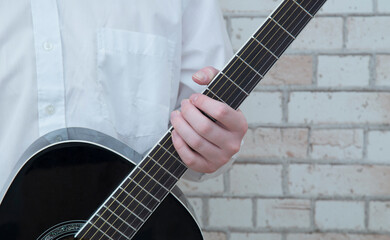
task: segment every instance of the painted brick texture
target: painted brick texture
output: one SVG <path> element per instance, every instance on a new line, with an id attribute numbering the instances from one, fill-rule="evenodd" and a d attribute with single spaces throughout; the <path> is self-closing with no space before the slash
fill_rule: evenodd
<path id="1" fill-rule="evenodd" d="M 230 170 L 219 176 L 201 183 L 181 181 L 180 186 L 191 202 L 204 232 L 207 240 L 390 240 L 390 0 L 354 0 L 348 1 L 328 0 L 316 17 L 303 31 L 251 94 L 241 107 L 248 120 L 249 128 L 240 152 L 236 156 L 236 161 Z M 234 49 L 238 50 L 264 21 L 281 0 L 219 0 Z"/>

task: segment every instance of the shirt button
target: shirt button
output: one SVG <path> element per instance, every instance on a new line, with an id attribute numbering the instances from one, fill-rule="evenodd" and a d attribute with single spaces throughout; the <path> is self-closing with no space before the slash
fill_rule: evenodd
<path id="1" fill-rule="evenodd" d="M 55 110 L 55 107 L 52 105 L 48 105 L 46 108 L 46 112 L 50 115 L 54 114 Z"/>
<path id="2" fill-rule="evenodd" d="M 52 43 L 51 42 L 47 42 L 47 41 L 43 43 L 43 49 L 47 51 L 51 51 L 53 48 L 54 47 Z"/>

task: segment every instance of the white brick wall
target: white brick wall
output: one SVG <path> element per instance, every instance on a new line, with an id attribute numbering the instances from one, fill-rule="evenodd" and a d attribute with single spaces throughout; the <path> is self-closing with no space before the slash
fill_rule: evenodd
<path id="1" fill-rule="evenodd" d="M 323 87 L 330 87 L 353 86 L 360 86 L 364 87 L 369 85 L 370 74 L 369 69 L 369 56 L 319 56 L 318 61 L 318 73 L 317 71 L 318 86 Z"/>
<path id="2" fill-rule="evenodd" d="M 389 43 L 390 33 L 388 27 L 390 24 L 390 16 L 375 16 L 373 17 L 351 17 L 347 19 L 348 36 L 347 47 L 349 49 L 353 49 L 357 50 L 359 49 L 366 50 L 364 49 L 375 51 L 387 51 L 389 48 Z"/>
<path id="3" fill-rule="evenodd" d="M 364 202 L 335 201 L 317 201 L 316 203 L 315 222 L 316 226 L 321 229 L 335 229 L 340 230 L 344 229 L 355 230 L 360 230 L 364 229 Z"/>
<path id="4" fill-rule="evenodd" d="M 390 56 L 388 55 L 378 55 L 377 58 L 376 73 L 377 79 L 376 84 L 380 86 L 390 86 Z"/>
<path id="5" fill-rule="evenodd" d="M 281 200 L 277 199 L 262 199 L 257 201 L 257 226 L 263 228 L 271 229 L 290 228 L 297 229 L 301 228 L 305 229 L 310 227 L 311 204 L 309 200 L 303 200 L 285 199 Z"/>
<path id="6" fill-rule="evenodd" d="M 370 220 L 369 225 L 369 229 L 374 230 L 381 230 L 390 232 L 390 202 L 386 201 L 384 202 L 374 201 L 370 203 L 369 214 Z"/>
<path id="7" fill-rule="evenodd" d="M 207 240 L 390 240 L 390 0 L 329 0 L 324 7 L 265 77 L 241 108 L 247 117 L 250 128 L 245 138 L 245 142 L 232 169 L 217 178 L 201 183 L 183 181 L 179 184 L 194 206 Z M 238 50 L 282 0 L 219 0 L 223 11 L 234 49 Z"/>

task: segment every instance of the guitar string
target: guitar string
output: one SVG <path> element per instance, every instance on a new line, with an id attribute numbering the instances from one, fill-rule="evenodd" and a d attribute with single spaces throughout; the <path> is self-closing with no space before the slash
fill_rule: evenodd
<path id="1" fill-rule="evenodd" d="M 210 83 L 208 87 L 213 84 L 216 83 L 215 85 L 208 89 L 213 90 L 214 88 L 221 79 L 220 77 L 220 79 L 216 79 Z M 285 1 L 281 6 L 276 13 L 277 14 L 282 10 L 289 0 L 285 0 Z M 237 58 L 227 69 L 224 69 L 221 71 L 225 70 L 225 72 L 228 72 L 232 67 L 238 60 Z M 251 43 L 249 44 L 243 49 L 242 54 L 247 51 L 248 48 L 250 48 L 253 42 L 249 42 Z M 259 34 L 269 25 L 271 21 L 267 23 L 261 30 Z M 226 83 L 226 81 L 215 93 L 216 96 L 220 90 Z M 252 49 L 248 56 L 255 50 L 253 49 Z M 271 33 L 271 30 L 275 27 L 273 26 L 268 33 Z M 234 74 L 238 69 L 238 68 L 233 72 Z M 243 62 L 238 66 L 240 67 L 243 63 Z M 255 57 L 259 54 L 258 52 Z M 222 94 L 221 98 L 223 96 Z M 246 58 L 245 59 L 246 61 Z"/>
<path id="2" fill-rule="evenodd" d="M 289 7 L 287 11 L 291 9 L 290 8 L 293 6 L 297 6 L 295 7 L 300 8 L 295 4 L 293 3 L 295 2 L 292 2 L 293 4 Z M 290 24 L 286 27 L 290 27 L 292 23 L 293 22 L 290 22 Z M 295 20 L 298 16 L 298 15 L 293 19 L 294 22 Z M 295 13 L 296 9 L 291 13 L 291 14 Z M 297 24 L 301 23 L 302 20 L 297 23 Z M 272 48 L 275 44 L 275 43 L 271 46 Z M 280 23 L 283 25 L 286 23 L 284 22 L 285 23 Z M 286 22 L 288 20 L 287 18 Z M 295 29 L 296 28 L 292 29 L 295 30 Z M 279 49 L 278 47 L 277 50 Z M 170 148 L 172 145 L 169 147 Z M 280 36 L 279 37 L 280 39 Z"/>
<path id="3" fill-rule="evenodd" d="M 133 198 L 129 204 L 123 204 L 131 194 L 132 193 L 134 189 L 133 189 L 127 194 L 125 194 L 126 197 L 124 198 L 122 202 L 117 200 L 128 186 L 132 183 L 134 178 L 137 177 L 140 172 L 140 170 L 132 179 L 128 177 L 130 181 L 120 192 L 116 198 L 114 198 L 114 201 L 118 201 L 119 202 L 123 205 L 127 205 L 127 207 L 131 205 L 139 194 L 140 194 L 140 192 L 134 197 Z M 82 237 L 83 238 L 90 231 L 92 227 L 100 218 L 104 221 L 101 227 L 105 224 L 109 225 L 109 227 L 106 231 L 105 233 L 112 227 L 111 224 L 107 223 L 107 222 L 111 217 L 113 214 L 111 213 L 109 217 L 110 218 L 104 219 L 98 216 L 97 220 L 93 223 L 91 221 L 91 225 L 90 227 L 87 231 Z M 159 150 L 157 150 L 153 156 L 146 155 L 151 158 L 146 163 L 147 165 L 152 158 L 157 154 Z M 107 210 L 108 209 L 105 209 L 101 215 L 102 216 Z M 137 209 L 140 204 L 139 205 L 138 203 L 134 209 Z M 98 231 L 98 230 L 93 234 L 93 238 Z M 169 158 L 162 164 L 164 165 L 169 159 Z M 144 175 L 144 176 L 140 181 L 140 182 L 144 179 L 146 175 Z M 119 207 L 119 206 L 113 211 L 116 212 Z M 125 210 L 120 213 L 119 216 L 120 217 Z M 110 208 L 113 202 L 107 207 L 108 208 Z M 153 167 L 150 168 L 152 169 L 157 163 L 154 163 Z M 134 180 L 134 182 L 138 187 L 138 185 Z M 143 199 L 141 201 L 145 199 L 146 195 L 145 195 Z M 134 170 L 141 169 L 139 168 L 138 168 Z M 115 223 L 117 219 L 113 222 Z M 130 212 L 134 214 L 134 213 L 130 211 Z M 99 239 L 101 239 L 102 235 Z M 148 172 L 149 173 L 150 169 Z M 149 183 L 150 179 L 148 182 Z M 128 219 L 127 217 L 126 220 Z"/>
<path id="4" fill-rule="evenodd" d="M 293 30 L 295 30 L 297 28 L 295 27 Z M 302 21 L 303 20 L 301 20 L 298 24 Z M 288 9 L 289 10 L 291 7 Z M 283 22 L 282 25 L 284 24 Z M 289 27 L 291 24 L 288 26 Z M 237 95 L 236 98 L 238 97 Z M 295 10 L 294 11 L 295 13 Z M 279 48 L 278 47 L 278 49 L 279 49 Z M 251 63 L 251 62 L 250 61 L 250 63 Z M 149 181 L 148 182 L 149 184 Z M 122 224 L 123 224 L 123 223 L 122 222 Z"/>
<path id="5" fill-rule="evenodd" d="M 288 10 L 292 7 L 290 5 L 290 8 Z M 148 184 L 150 181 L 149 179 Z M 154 167 L 153 165 L 152 169 Z M 154 165 L 156 165 L 155 163 Z M 295 13 L 295 10 L 294 11 Z M 279 38 L 280 38 L 280 37 L 279 36 Z M 253 50 L 252 49 L 252 51 L 253 51 Z M 250 63 L 251 63 L 251 62 L 250 61 Z M 156 184 L 155 185 L 156 187 Z M 153 188 L 154 188 L 154 187 L 153 186 Z"/>
<path id="6" fill-rule="evenodd" d="M 292 5 L 290 7 L 287 11 L 291 9 L 291 7 L 295 6 L 296 8 L 291 14 L 295 13 L 297 9 L 301 9 L 295 1 L 292 1 Z M 255 48 L 259 46 L 262 48 L 259 52 L 259 53 L 264 50 L 264 51 L 272 53 L 273 52 L 269 51 L 262 46 L 254 40 L 253 42 L 254 42 L 256 46 Z M 285 29 L 287 29 L 292 26 L 293 22 L 297 19 L 300 13 L 298 13 L 295 17 Z M 283 42 L 281 42 L 279 47 L 275 50 L 275 52 L 279 50 L 288 38 L 284 38 Z M 301 20 L 295 24 L 295 27 L 291 30 L 293 31 L 296 29 L 303 20 L 303 18 L 301 18 Z M 253 80 L 255 77 L 254 75 L 243 88 L 247 87 Z M 282 30 L 282 32 L 287 32 L 288 35 L 288 31 L 283 29 L 279 28 L 278 28 L 277 32 L 276 31 L 274 35 L 279 32 L 279 30 Z M 278 39 L 271 45 L 270 49 L 273 49 L 272 48 L 281 37 L 281 34 Z M 232 99 L 231 97 L 234 93 L 234 91 L 230 91 L 230 96 L 229 94 L 228 99 Z M 239 96 L 237 93 L 234 97 L 233 102 L 235 102 Z M 253 68 L 255 69 L 261 61 L 262 59 L 259 60 Z M 244 70 L 240 72 L 240 73 L 237 78 L 241 75 L 242 72 L 246 70 L 248 66 L 245 66 Z M 284 23 L 278 23 L 283 26 L 289 19 L 286 19 Z M 254 58 L 252 58 L 252 60 L 248 63 L 247 64 L 251 66 L 251 64 L 254 60 Z M 269 67 L 265 72 L 265 73 L 271 68 L 273 64 L 272 63 Z M 230 90 L 231 85 L 230 87 L 226 88 L 224 95 L 228 90 Z M 244 98 L 241 98 L 239 105 L 244 101 Z M 286 44 L 287 45 L 283 51 L 291 44 L 291 42 Z M 305 15 L 307 15 L 307 13 L 303 12 L 303 9 L 301 13 Z M 268 61 L 273 58 L 271 57 L 266 60 Z M 247 77 L 249 73 L 244 77 L 245 78 Z M 275 17 L 279 17 L 276 14 Z M 306 24 L 311 20 L 310 18 L 309 20 Z M 305 25 L 300 29 L 301 31 L 302 29 Z M 262 42 L 262 39 L 258 41 Z M 268 44 L 269 40 L 266 44 Z"/>
<path id="7" fill-rule="evenodd" d="M 171 163 L 168 167 L 168 169 L 172 167 L 174 163 L 173 161 L 169 161 L 171 158 L 175 158 L 169 154 L 169 151 L 164 151 L 164 152 L 160 157 L 159 159 L 155 160 L 153 159 L 155 163 L 154 164 L 150 169 L 148 172 L 149 176 L 151 175 L 149 173 L 156 165 L 158 169 L 156 172 L 154 176 L 153 175 L 145 185 L 146 187 L 152 179 L 156 182 L 151 188 L 151 190 L 153 190 L 155 186 L 159 186 L 158 181 L 161 181 L 162 177 L 163 179 L 163 175 L 158 179 L 154 178 L 154 177 L 160 169 L 164 171 L 164 173 L 168 174 L 170 173 L 166 171 L 161 167 L 159 167 L 158 164 L 157 164 L 160 159 L 164 157 L 165 153 L 166 155 L 167 153 L 168 157 L 164 163 L 162 163 L 162 167 L 166 162 Z M 127 210 L 125 209 L 118 215 L 120 216 Z M 134 209 L 137 209 L 140 204 L 139 204 L 135 206 Z M 123 222 L 124 223 L 120 223 L 119 228 L 125 223 Z M 147 196 L 144 196 L 144 198 L 140 200 L 142 202 L 145 198 Z M 124 219 L 126 222 L 127 220 L 129 217 L 129 216 Z M 146 171 L 141 168 L 137 168 L 140 170 Z M 129 229 L 129 227 L 126 227 L 125 231 Z M 180 168 L 176 168 L 174 171 L 178 170 Z M 134 214 L 136 214 L 131 211 L 128 211 Z M 129 224 L 131 225 L 134 221 Z M 167 139 L 164 143 L 166 143 Z M 176 175 L 171 174 L 174 176 Z M 170 148 L 169 146 L 168 150 Z M 145 174 L 144 178 L 146 176 Z M 129 206 L 131 204 L 130 202 Z M 168 191 L 167 194 L 169 193 Z M 115 223 L 116 219 L 114 222 Z"/>
<path id="8" fill-rule="evenodd" d="M 154 166 L 152 168 L 156 165 L 155 163 Z M 149 179 L 148 184 L 150 181 Z M 285 4 L 286 4 L 286 3 L 285 2 Z M 290 6 L 290 8 L 291 8 L 291 7 Z M 295 12 L 295 11 L 294 10 L 294 12 Z M 252 49 L 252 51 L 253 51 L 253 50 Z M 156 184 L 155 183 L 155 185 L 156 185 Z"/>
<path id="9" fill-rule="evenodd" d="M 118 195 L 117 199 L 121 194 L 122 194 L 124 190 L 122 190 Z M 126 199 L 127 197 L 121 202 L 122 204 Z M 100 215 L 102 215 L 108 210 L 106 210 Z M 128 185 L 132 182 L 128 182 L 130 183 L 124 188 L 128 187 Z M 129 205 L 134 201 L 135 200 L 132 200 Z M 113 215 L 111 214 L 109 218 L 106 220 L 110 220 L 108 219 Z M 105 220 L 103 224 L 107 223 L 106 222 Z M 109 208 L 112 204 L 111 202 L 110 206 L 108 206 Z M 137 175 L 135 177 L 139 174 L 137 172 Z M 133 189 L 132 191 L 129 193 L 132 193 Z M 113 210 L 115 211 L 118 209 Z M 95 222 L 96 224 L 97 219 Z M 92 236 L 93 237 L 96 233 Z M 122 214 L 118 215 L 121 216 L 121 215 Z M 89 231 L 88 229 L 87 233 Z M 280 9 L 279 10 L 280 12 Z M 138 197 L 138 194 L 137 195 Z"/>
<path id="10" fill-rule="evenodd" d="M 281 7 L 277 13 L 279 13 L 280 10 L 285 6 L 288 1 L 289 0 L 286 0 L 283 7 Z M 117 196 L 119 197 L 121 193 L 122 195 L 123 191 L 123 189 L 122 192 Z M 155 163 L 152 168 L 157 164 Z M 153 187 L 157 185 L 156 183 Z M 310 1 L 307 3 L 310 4 Z M 170 139 L 165 140 L 167 141 Z M 148 184 L 150 181 L 149 179 Z M 267 26 L 266 24 L 265 28 Z M 130 181 L 129 185 L 131 183 Z M 87 233 L 89 231 L 88 229 Z M 84 234 L 83 238 L 85 236 Z M 249 47 L 251 44 L 248 46 Z M 290 8 L 291 8 L 291 7 L 290 6 Z M 295 12 L 295 11 L 294 10 L 294 12 Z M 264 30 L 264 29 L 263 28 L 263 30 Z M 272 29 L 271 28 L 271 30 L 272 30 Z M 260 33 L 261 33 L 261 32 L 260 31 Z M 244 49 L 244 51 L 245 51 L 245 50 Z M 253 50 L 252 51 L 253 53 Z M 169 135 L 169 137 L 170 137 L 170 136 Z M 160 148 L 161 150 L 161 147 Z M 170 148 L 170 147 L 169 146 L 169 148 Z M 153 156 L 152 155 L 152 157 L 153 157 Z M 161 158 L 161 157 L 160 156 L 160 158 Z M 172 166 L 172 165 L 171 164 L 171 166 Z M 137 174 L 138 174 L 138 173 L 137 172 Z M 137 176 L 137 175 L 136 174 L 136 176 Z M 142 177 L 142 179 L 143 179 L 143 178 Z M 122 201 L 122 203 L 123 203 L 123 202 Z M 137 204 L 137 206 L 138 206 L 138 205 Z M 104 224 L 104 223 L 103 222 L 103 224 Z"/>
<path id="11" fill-rule="evenodd" d="M 145 185 L 146 187 L 153 178 L 156 182 L 151 189 L 152 190 L 153 190 L 155 186 L 159 186 L 157 182 L 161 180 L 162 176 L 161 175 L 159 179 L 153 177 L 157 176 L 156 175 L 158 171 L 156 171 L 154 175 L 152 176 L 148 173 L 157 165 L 157 161 L 158 161 L 167 153 L 165 150 L 164 152 L 160 157 L 159 159 L 155 160 L 153 165 L 147 173 L 150 177 L 151 176 L 149 180 Z M 139 171 L 127 185 L 121 192 L 118 196 L 118 198 L 133 181 L 134 178 L 139 174 L 141 170 L 144 170 L 142 168 L 138 168 L 136 167 Z M 124 203 L 125 200 L 130 196 L 134 189 L 134 188 L 127 194 L 125 194 L 125 199 L 120 203 Z M 131 205 L 138 196 L 140 193 L 139 191 L 138 193 L 131 201 L 127 206 L 127 207 Z M 119 218 L 120 217 L 121 217 L 124 212 L 129 209 L 125 209 L 119 214 L 117 214 Z M 148 164 L 151 159 L 155 159 L 153 158 L 158 152 L 158 151 L 152 156 L 147 156 L 151 158 L 146 164 Z M 164 163 L 161 165 L 163 165 L 169 161 L 171 157 L 168 157 Z M 137 204 L 133 209 L 136 210 L 140 205 L 141 204 Z M 147 195 L 145 195 L 140 201 L 141 203 L 145 199 Z M 143 182 L 142 181 L 146 176 L 146 174 L 145 174 L 139 182 Z M 109 220 L 113 214 L 112 212 L 109 217 L 105 220 Z M 112 227 L 110 223 L 109 226 L 105 233 Z M 112 224 L 116 224 L 115 223 L 118 219 L 117 217 Z M 132 211 L 128 211 L 131 213 L 135 215 L 137 215 Z M 125 223 L 120 223 L 119 228 L 124 224 Z M 116 212 L 119 207 L 119 206 L 113 211 Z M 157 170 L 162 170 L 165 171 L 164 169 L 160 168 Z M 134 183 L 138 186 L 139 184 L 134 181 Z M 125 218 L 125 222 L 129 217 L 129 216 Z M 173 164 L 171 161 L 172 164 L 167 168 L 170 168 Z M 129 230 L 128 226 L 125 230 Z M 100 239 L 105 235 L 103 235 L 98 239 Z M 133 221 L 129 224 L 131 225 L 134 221 Z M 108 208 L 113 204 L 111 203 L 109 207 Z M 105 210 L 102 214 L 106 211 L 108 210 Z M 144 192 L 148 193 L 147 191 Z M 176 170 L 179 168 L 175 169 Z"/>
<path id="12" fill-rule="evenodd" d="M 253 47 L 251 45 L 255 42 L 255 46 L 245 59 L 241 60 L 241 63 L 231 75 L 232 77 L 238 70 L 238 68 L 242 66 L 242 65 L 249 56 L 259 45 L 262 49 L 254 56 L 250 62 L 246 63 L 251 66 L 255 69 L 265 56 L 265 53 L 262 57 L 256 64 L 257 65 L 253 66 L 251 64 L 255 59 L 263 50 L 267 52 L 269 51 L 263 47 L 254 40 L 249 44 L 248 48 L 249 47 Z M 296 6 L 296 8 L 291 15 L 298 9 L 300 9 L 298 5 L 294 4 L 292 4 L 286 11 L 286 12 L 290 10 L 292 6 Z M 279 28 L 278 29 L 271 38 L 273 38 L 279 31 L 286 32 L 283 28 Z M 236 79 L 239 78 L 244 71 L 249 67 L 245 65 L 244 70 L 240 72 Z M 230 86 L 226 88 L 224 92 L 221 96 L 222 99 L 222 96 L 231 88 L 232 84 L 230 84 Z M 278 39 L 271 45 L 270 50 L 282 36 L 283 35 L 279 35 Z M 253 76 L 243 88 L 244 88 L 250 84 L 252 80 L 253 80 L 255 76 Z M 230 94 L 227 99 L 233 99 L 230 97 L 234 94 L 234 90 L 232 91 L 228 91 L 231 93 Z M 296 17 L 290 23 L 286 28 L 290 27 L 298 16 L 297 14 Z M 226 75 L 230 68 L 229 69 L 225 71 L 224 75 L 228 77 L 230 77 Z M 233 101 L 233 102 L 237 99 L 239 95 L 236 95 Z M 268 44 L 271 39 L 269 39 L 264 45 L 264 46 Z M 287 20 L 283 23 L 279 23 L 282 25 L 286 23 L 289 19 L 285 19 Z M 225 82 L 220 88 L 218 91 L 223 87 L 226 82 L 225 80 Z M 275 25 L 269 30 L 271 31 L 274 29 Z M 262 33 L 260 32 L 257 36 L 253 36 L 256 38 Z M 262 42 L 266 36 L 262 39 L 258 41 Z M 244 78 L 248 77 L 249 72 L 248 74 L 244 76 Z M 271 57 L 266 60 L 267 62 L 271 59 Z M 222 76 L 221 78 L 216 81 L 222 80 Z M 297 24 L 301 23 L 302 20 L 297 23 Z M 290 2 L 294 3 L 296 2 L 292 1 Z M 279 14 L 275 14 L 276 17 Z M 279 50 L 279 46 L 278 48 L 275 50 Z M 286 7 L 284 5 L 282 8 Z M 285 42 L 284 40 L 282 44 Z"/>

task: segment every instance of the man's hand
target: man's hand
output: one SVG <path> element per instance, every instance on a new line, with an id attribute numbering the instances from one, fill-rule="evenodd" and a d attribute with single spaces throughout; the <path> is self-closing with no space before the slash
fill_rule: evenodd
<path id="1" fill-rule="evenodd" d="M 172 138 L 174 146 L 183 161 L 188 167 L 197 172 L 210 173 L 214 172 L 229 161 L 233 155 L 239 151 L 242 140 L 248 128 L 247 122 L 243 114 L 240 110 L 236 111 L 226 104 L 212 99 L 202 94 L 194 94 L 188 99 L 181 101 L 181 111 L 175 111 L 171 113 L 171 122 L 174 128 L 172 134 Z M 212 67 L 207 67 L 200 70 L 196 73 L 192 77 L 195 82 L 201 85 L 207 85 L 219 71 Z M 210 116 L 214 118 L 217 122 L 212 121 L 201 113 L 199 109 Z"/>

